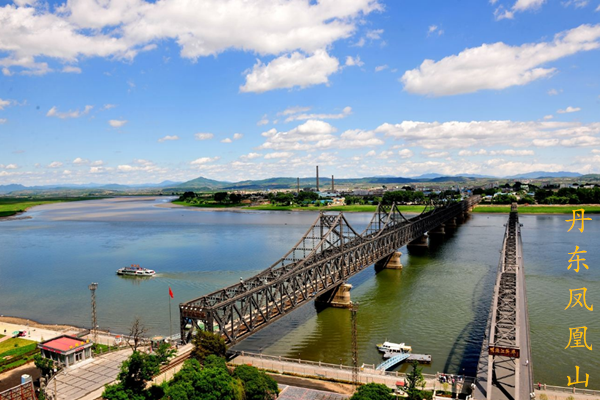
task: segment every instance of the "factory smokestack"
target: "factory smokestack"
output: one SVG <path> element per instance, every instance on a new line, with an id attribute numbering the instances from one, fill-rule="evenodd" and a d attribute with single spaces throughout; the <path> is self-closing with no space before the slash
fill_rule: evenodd
<path id="1" fill-rule="evenodd" d="M 331 182 L 331 189 L 333 193 L 335 191 L 334 180 L 334 175 L 332 175 Z"/>
<path id="2" fill-rule="evenodd" d="M 316 166 L 316 191 L 319 192 L 319 168 L 320 167 Z"/>

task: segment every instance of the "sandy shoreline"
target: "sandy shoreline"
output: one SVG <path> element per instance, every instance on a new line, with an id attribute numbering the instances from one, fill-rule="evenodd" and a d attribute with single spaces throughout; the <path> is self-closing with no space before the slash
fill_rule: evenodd
<path id="1" fill-rule="evenodd" d="M 74 326 L 68 325 L 46 324 L 39 323 L 36 321 L 30 319 L 26 319 L 18 317 L 0 316 L 0 322 L 17 325 L 27 325 L 33 328 L 45 329 L 55 331 L 76 330 L 81 329 Z"/>

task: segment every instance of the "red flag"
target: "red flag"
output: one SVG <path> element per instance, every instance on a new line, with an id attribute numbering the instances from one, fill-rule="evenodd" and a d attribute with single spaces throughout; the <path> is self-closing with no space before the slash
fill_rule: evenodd
<path id="1" fill-rule="evenodd" d="M 174 297 L 173 293 L 170 287 L 169 288 L 169 294 L 171 298 L 175 298 Z"/>

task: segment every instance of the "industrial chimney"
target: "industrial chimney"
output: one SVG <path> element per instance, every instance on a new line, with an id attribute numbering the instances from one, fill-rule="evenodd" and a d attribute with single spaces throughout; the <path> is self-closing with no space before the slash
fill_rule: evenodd
<path id="1" fill-rule="evenodd" d="M 331 182 L 331 191 L 333 192 L 335 191 L 334 180 L 334 175 L 332 175 Z"/>
<path id="2" fill-rule="evenodd" d="M 319 168 L 320 167 L 316 166 L 316 191 L 319 192 Z"/>

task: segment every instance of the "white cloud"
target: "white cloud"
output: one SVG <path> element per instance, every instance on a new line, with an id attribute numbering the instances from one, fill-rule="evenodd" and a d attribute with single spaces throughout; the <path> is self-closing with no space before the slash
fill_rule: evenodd
<path id="1" fill-rule="evenodd" d="M 230 138 L 226 138 L 220 141 L 223 143 L 231 143 L 234 141 Z"/>
<path id="2" fill-rule="evenodd" d="M 243 134 L 239 133 L 234 133 L 233 138 L 233 140 L 238 140 L 242 138 L 243 136 Z"/>
<path id="3" fill-rule="evenodd" d="M 89 172 L 92 174 L 97 174 L 105 172 L 103 167 L 97 167 L 91 166 Z"/>
<path id="4" fill-rule="evenodd" d="M 560 141 L 560 146 L 573 147 L 587 147 L 596 146 L 600 145 L 600 138 L 593 136 L 586 135 L 582 136 L 575 137 L 568 139 L 564 139 Z"/>
<path id="5" fill-rule="evenodd" d="M 487 150 L 483 149 L 481 149 L 477 151 L 465 150 L 463 150 L 459 151 L 458 155 L 462 157 L 468 157 L 480 155 L 486 155 L 488 154 Z"/>
<path id="6" fill-rule="evenodd" d="M 589 4 L 589 0 L 570 0 L 562 2 L 563 6 L 567 7 L 572 6 L 573 6 L 576 8 L 582 8 L 588 5 Z"/>
<path id="7" fill-rule="evenodd" d="M 294 107 L 290 107 L 281 112 L 280 112 L 276 115 L 285 116 L 290 115 L 298 113 L 302 113 L 307 112 L 311 110 L 311 107 L 306 107 L 296 106 Z"/>
<path id="8" fill-rule="evenodd" d="M 57 168 L 62 166 L 63 164 L 64 163 L 57 161 L 55 161 L 51 163 L 48 166 L 48 168 Z"/>
<path id="9" fill-rule="evenodd" d="M 600 5 L 596 8 L 595 12 L 600 12 Z"/>
<path id="10" fill-rule="evenodd" d="M 555 68 L 541 67 L 552 61 L 583 51 L 588 51 L 600 47 L 600 24 L 596 25 L 585 25 L 557 34 L 552 42 L 529 43 L 518 46 L 510 46 L 500 42 L 467 49 L 458 54 L 446 57 L 439 61 L 425 60 L 418 68 L 406 71 L 400 80 L 404 85 L 404 90 L 411 93 L 436 96 L 443 96 L 470 93 L 486 89 L 502 89 L 513 86 L 527 84 L 537 79 L 549 77 L 556 72 Z"/>
<path id="11" fill-rule="evenodd" d="M 102 110 L 106 110 L 111 109 L 116 107 L 116 105 L 112 104 L 105 104 L 102 108 Z"/>
<path id="12" fill-rule="evenodd" d="M 72 164 L 77 165 L 81 165 L 88 164 L 89 162 L 89 160 L 78 157 L 72 161 Z"/>
<path id="13" fill-rule="evenodd" d="M 534 139 L 532 142 L 533 145 L 537 147 L 550 147 L 555 146 L 559 144 L 559 140 L 557 139 Z"/>
<path id="14" fill-rule="evenodd" d="M 299 114 L 293 114 L 286 118 L 285 123 L 297 120 L 324 119 L 341 119 L 346 117 L 352 114 L 352 108 L 349 106 L 345 106 L 341 113 L 335 114 L 318 114 L 314 113 L 308 114 L 303 113 Z"/>
<path id="15" fill-rule="evenodd" d="M 554 118 L 554 116 L 552 115 L 546 115 L 542 118 L 545 120 L 550 120 Z"/>
<path id="16" fill-rule="evenodd" d="M 373 40 L 377 40 L 381 39 L 381 35 L 383 34 L 384 30 L 382 29 L 378 29 L 374 30 L 370 30 L 366 33 L 366 37 L 369 39 Z"/>
<path id="17" fill-rule="evenodd" d="M 81 68 L 72 66 L 64 66 L 62 70 L 63 73 L 75 73 L 79 74 L 82 72 Z"/>
<path id="18" fill-rule="evenodd" d="M 179 137 L 177 135 L 173 135 L 171 136 L 167 135 L 163 137 L 159 139 L 158 138 L 158 142 L 172 141 L 179 140 Z"/>
<path id="19" fill-rule="evenodd" d="M 267 159 L 288 158 L 293 156 L 294 154 L 295 153 L 287 152 L 274 152 L 272 153 L 267 154 L 263 157 L 266 159 Z"/>
<path id="20" fill-rule="evenodd" d="M 398 150 L 398 155 L 402 158 L 409 158 L 413 156 L 415 154 L 409 149 L 403 149 L 399 151 Z"/>
<path id="21" fill-rule="evenodd" d="M 108 122 L 111 127 L 115 128 L 119 128 L 125 125 L 128 121 L 126 120 L 109 120 Z"/>
<path id="22" fill-rule="evenodd" d="M 428 31 L 427 36 L 430 36 L 434 34 L 434 33 L 440 36 L 444 33 L 444 30 L 440 29 L 439 28 L 437 25 L 431 25 L 428 27 Z"/>
<path id="23" fill-rule="evenodd" d="M 4 110 L 4 108 L 11 105 L 15 103 L 13 100 L 4 100 L 0 98 L 0 110 Z"/>
<path id="24" fill-rule="evenodd" d="M 208 140 L 213 138 L 215 134 L 211 133 L 197 133 L 194 135 L 197 140 Z"/>
<path id="25" fill-rule="evenodd" d="M 569 106 L 565 109 L 561 109 L 557 110 L 557 113 L 562 114 L 566 113 L 570 113 L 577 112 L 581 110 L 581 108 L 577 107 L 573 107 Z"/>
<path id="26" fill-rule="evenodd" d="M 58 7 L 49 8 L 42 2 L 33 7 L 20 7 L 9 4 L 0 8 L 0 36 L 5 44 L 0 44 L 0 50 L 7 54 L 0 62 L 0 66 L 7 68 L 24 68 L 31 73 L 43 74 L 52 70 L 46 61 L 76 62 L 82 57 L 107 57 L 131 61 L 139 52 L 152 50 L 160 40 L 173 40 L 179 45 L 181 57 L 193 60 L 235 49 L 266 55 L 276 55 L 299 50 L 308 54 L 328 47 L 337 40 L 349 38 L 356 31 L 356 25 L 368 14 L 383 7 L 375 0 L 346 0 L 342 3 L 327 0 L 321 2 L 265 0 L 260 2 L 208 0 L 197 1 L 169 0 L 154 2 L 139 0 L 101 1 L 71 0 Z"/>
<path id="27" fill-rule="evenodd" d="M 92 161 L 91 166 L 100 166 L 104 165 L 104 162 L 101 160 L 97 160 L 93 162 Z"/>
<path id="28" fill-rule="evenodd" d="M 375 154 L 377 154 L 375 150 L 371 150 L 364 155 L 367 157 L 373 157 L 377 155 Z M 360 159 L 359 157 L 358 159 Z"/>
<path id="29" fill-rule="evenodd" d="M 387 64 L 383 65 L 377 66 L 375 68 L 375 72 L 380 72 L 388 68 L 389 68 Z"/>
<path id="30" fill-rule="evenodd" d="M 496 150 L 490 151 L 489 155 L 496 155 L 515 156 L 533 156 L 534 154 L 535 153 L 531 150 L 518 150 L 509 149 L 505 150 Z"/>
<path id="31" fill-rule="evenodd" d="M 262 157 L 262 154 L 250 152 L 249 154 L 240 156 L 240 159 L 244 161 L 249 160 L 250 160 Z"/>
<path id="32" fill-rule="evenodd" d="M 9 164 L 5 166 L 1 166 L 4 168 L 8 170 L 12 170 L 17 169 L 19 168 L 17 164 Z"/>
<path id="33" fill-rule="evenodd" d="M 47 112 L 46 117 L 56 117 L 62 119 L 73 118 L 77 118 L 88 114 L 93 107 L 90 105 L 86 105 L 83 111 L 78 110 L 70 110 L 67 112 L 59 112 L 56 106 L 54 106 Z"/>
<path id="34" fill-rule="evenodd" d="M 551 89 L 546 93 L 551 96 L 557 95 L 562 92 L 562 89 L 559 91 L 555 89 Z"/>
<path id="35" fill-rule="evenodd" d="M 334 57 L 329 56 L 325 50 L 317 50 L 312 56 L 305 56 L 299 52 L 295 52 L 290 55 L 283 55 L 273 60 L 267 64 L 263 64 L 259 59 L 252 70 L 247 73 L 246 78 L 246 83 L 240 87 L 240 92 L 251 92 L 260 93 L 276 89 L 299 87 L 304 88 L 314 85 L 329 83 L 328 77 L 339 69 L 339 61 Z"/>
<path id="36" fill-rule="evenodd" d="M 1 118 L 0 121 L 0 125 L 6 123 L 7 121 L 7 119 L 3 118 Z"/>
<path id="37" fill-rule="evenodd" d="M 447 152 L 423 152 L 422 154 L 430 158 L 441 158 L 446 157 L 450 154 Z"/>
<path id="38" fill-rule="evenodd" d="M 202 157 L 195 160 L 190 163 L 192 165 L 204 165 L 218 160 L 220 157 Z"/>
<path id="39" fill-rule="evenodd" d="M 522 12 L 528 10 L 534 10 L 539 9 L 546 0 L 517 0 L 510 10 L 504 8 L 504 6 L 502 5 L 496 9 L 494 13 L 496 20 L 509 19 L 513 19 L 516 12 Z M 495 4 L 495 0 L 494 2 L 491 4 Z"/>
<path id="40" fill-rule="evenodd" d="M 361 61 L 360 56 L 357 55 L 356 57 L 348 56 L 346 57 L 345 66 L 355 66 L 362 67 L 364 64 L 365 63 Z"/>
<path id="41" fill-rule="evenodd" d="M 600 123 L 583 124 L 579 122 L 530 121 L 526 122 L 508 121 L 479 121 L 463 122 L 459 121 L 435 122 L 404 121 L 398 124 L 384 123 L 374 131 L 404 142 L 413 146 L 419 146 L 429 149 L 438 149 L 447 150 L 453 148 L 466 148 L 484 145 L 488 147 L 497 146 L 524 147 L 532 145 L 539 146 L 542 140 L 555 139 L 567 139 L 582 136 L 595 136 L 600 134 Z"/>
<path id="42" fill-rule="evenodd" d="M 264 114 L 262 118 L 257 122 L 257 126 L 260 126 L 265 125 L 269 123 L 269 119 L 267 118 L 267 114 Z"/>

